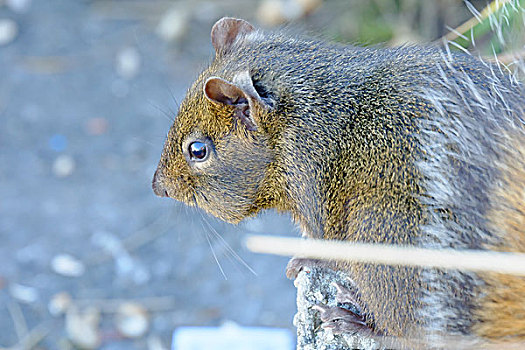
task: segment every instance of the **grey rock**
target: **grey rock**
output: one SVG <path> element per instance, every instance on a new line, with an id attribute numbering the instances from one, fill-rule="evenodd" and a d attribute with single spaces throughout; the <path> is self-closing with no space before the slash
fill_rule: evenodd
<path id="1" fill-rule="evenodd" d="M 333 334 L 331 329 L 326 329 L 321 326 L 322 323 L 319 312 L 312 307 L 319 304 L 330 306 L 337 306 L 336 295 L 337 291 L 333 283 L 338 283 L 346 287 L 350 287 L 350 281 L 344 273 L 323 268 L 314 267 L 312 268 L 304 268 L 298 275 L 294 283 L 297 289 L 297 313 L 294 318 L 294 324 L 297 328 L 297 350 L 331 350 L 354 349 L 382 349 L 381 344 L 375 339 L 358 335 L 339 335 Z"/>

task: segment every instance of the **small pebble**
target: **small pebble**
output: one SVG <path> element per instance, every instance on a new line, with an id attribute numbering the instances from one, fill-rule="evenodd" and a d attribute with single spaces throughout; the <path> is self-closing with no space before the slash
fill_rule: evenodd
<path id="1" fill-rule="evenodd" d="M 69 293 L 65 292 L 61 292 L 54 295 L 51 299 L 48 305 L 48 309 L 51 315 L 56 317 L 65 314 L 69 308 L 72 304 L 72 299 Z"/>
<path id="2" fill-rule="evenodd" d="M 82 312 L 75 306 L 71 306 L 66 313 L 65 324 L 66 332 L 69 339 L 74 345 L 82 349 L 87 350 L 95 349 L 100 346 L 101 338 L 99 330 L 100 312 L 97 308 L 88 308 Z"/>
<path id="3" fill-rule="evenodd" d="M 10 295 L 19 301 L 25 303 L 32 303 L 38 301 L 39 295 L 37 289 L 32 287 L 22 285 L 15 283 L 11 283 L 9 289 Z"/>
<path id="4" fill-rule="evenodd" d="M 55 273 L 65 276 L 70 277 L 78 277 L 85 273 L 85 269 L 84 264 L 80 261 L 74 257 L 68 254 L 59 254 L 54 257 L 51 262 L 51 267 Z"/>
<path id="5" fill-rule="evenodd" d="M 92 237 L 92 243 L 100 247 L 104 250 L 112 255 L 115 260 L 116 275 L 120 278 L 130 278 L 135 284 L 140 285 L 147 283 L 151 277 L 149 270 L 142 264 L 136 261 L 129 253 L 123 245 L 121 240 L 113 234 L 102 231 L 98 231 Z"/>
<path id="6" fill-rule="evenodd" d="M 0 19 L 0 46 L 6 45 L 12 42 L 16 37 L 18 33 L 18 26 L 16 22 L 10 19 L 7 19 L 3 18 L 5 19 Z"/>
<path id="7" fill-rule="evenodd" d="M 86 128 L 88 134 L 93 135 L 101 135 L 107 132 L 108 128 L 108 123 L 107 119 L 103 118 L 92 118 L 87 121 Z"/>
<path id="8" fill-rule="evenodd" d="M 138 51 L 135 47 L 127 47 L 122 50 L 117 54 L 116 63 L 116 70 L 118 75 L 123 78 L 128 80 L 134 78 L 138 73 L 140 69 L 141 61 L 141 57 Z"/>
<path id="9" fill-rule="evenodd" d="M 180 6 L 175 6 L 165 14 L 161 19 L 156 29 L 156 33 L 165 41 L 173 41 L 181 39 L 187 31 L 188 28 L 189 16 L 188 12 L 180 8 Z"/>
<path id="10" fill-rule="evenodd" d="M 130 302 L 120 305 L 117 311 L 115 321 L 118 331 L 124 336 L 130 338 L 139 338 L 146 334 L 149 327 L 149 316 L 145 308 L 139 304 Z"/>
<path id="11" fill-rule="evenodd" d="M 23 13 L 28 11 L 31 5 L 32 0 L 6 0 L 6 3 L 9 8 L 14 12 L 21 13 Z"/>
<path id="12" fill-rule="evenodd" d="M 74 172 L 75 168 L 75 163 L 74 159 L 70 156 L 66 155 L 61 155 L 56 158 L 56 159 L 53 164 L 53 165 L 52 169 L 54 174 L 59 177 L 66 177 L 70 175 Z"/>

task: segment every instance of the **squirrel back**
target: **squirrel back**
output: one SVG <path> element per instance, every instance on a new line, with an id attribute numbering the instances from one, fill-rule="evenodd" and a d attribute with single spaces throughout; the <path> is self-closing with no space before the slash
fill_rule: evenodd
<path id="1" fill-rule="evenodd" d="M 346 46 L 287 36 L 282 33 L 262 33 L 243 20 L 223 18 L 212 28 L 212 42 L 216 51 L 215 59 L 190 88 L 170 131 L 153 182 L 154 193 L 195 205 L 226 221 L 234 223 L 269 208 L 290 212 L 306 236 L 327 239 L 410 245 L 433 248 L 445 247 L 525 252 L 525 91 L 522 85 L 493 65 L 464 54 L 446 52 L 436 48 L 409 46 L 387 49 Z M 422 328 L 428 334 L 458 333 L 492 337 L 511 335 L 525 339 L 525 325 L 517 319 L 525 309 L 525 280 L 513 277 L 415 268 L 346 263 L 337 265 L 355 281 L 366 324 L 384 334 L 399 336 L 413 335 Z"/>

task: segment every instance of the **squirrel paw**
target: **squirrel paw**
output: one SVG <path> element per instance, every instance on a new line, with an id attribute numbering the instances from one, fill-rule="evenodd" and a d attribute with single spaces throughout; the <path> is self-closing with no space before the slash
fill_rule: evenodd
<path id="1" fill-rule="evenodd" d="M 288 279 L 294 280 L 302 270 L 306 266 L 311 267 L 315 267 L 330 268 L 334 269 L 334 264 L 329 261 L 323 260 L 305 258 L 301 258 L 293 257 L 288 263 L 286 269 L 286 275 Z"/>

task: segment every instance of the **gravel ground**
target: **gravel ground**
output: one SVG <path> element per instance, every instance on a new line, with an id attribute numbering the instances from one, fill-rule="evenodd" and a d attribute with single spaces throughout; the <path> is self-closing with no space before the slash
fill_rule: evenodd
<path id="1" fill-rule="evenodd" d="M 287 233 L 295 231 L 288 217 L 269 213 L 235 227 L 220 222 L 168 200 L 155 197 L 151 190 L 151 180 L 171 120 L 189 83 L 213 56 L 208 33 L 213 22 L 224 14 L 243 15 L 209 2 L 193 17 L 184 17 L 184 11 L 175 11 L 174 21 L 181 20 L 181 26 L 164 29 L 164 35 L 176 38 L 169 43 L 156 33 L 158 23 L 170 5 L 165 1 L 0 1 L 0 37 L 8 35 L 0 50 L 0 211 L 0 347 L 14 346 L 22 339 L 40 341 L 38 349 L 68 349 L 66 323 L 60 302 L 49 307 L 50 301 L 67 301 L 69 295 L 82 314 L 89 306 L 101 313 L 100 329 L 101 349 L 159 349 L 168 347 L 171 332 L 180 325 L 219 325 L 228 319 L 243 325 L 290 327 L 295 309 L 295 288 L 283 275 L 287 259 L 252 254 L 242 247 L 242 236 L 248 232 Z M 149 329 L 144 336 L 126 340 L 116 330 L 114 309 L 123 301 L 134 301 L 148 310 Z M 7 31 L 1 23 L 10 22 Z"/>

